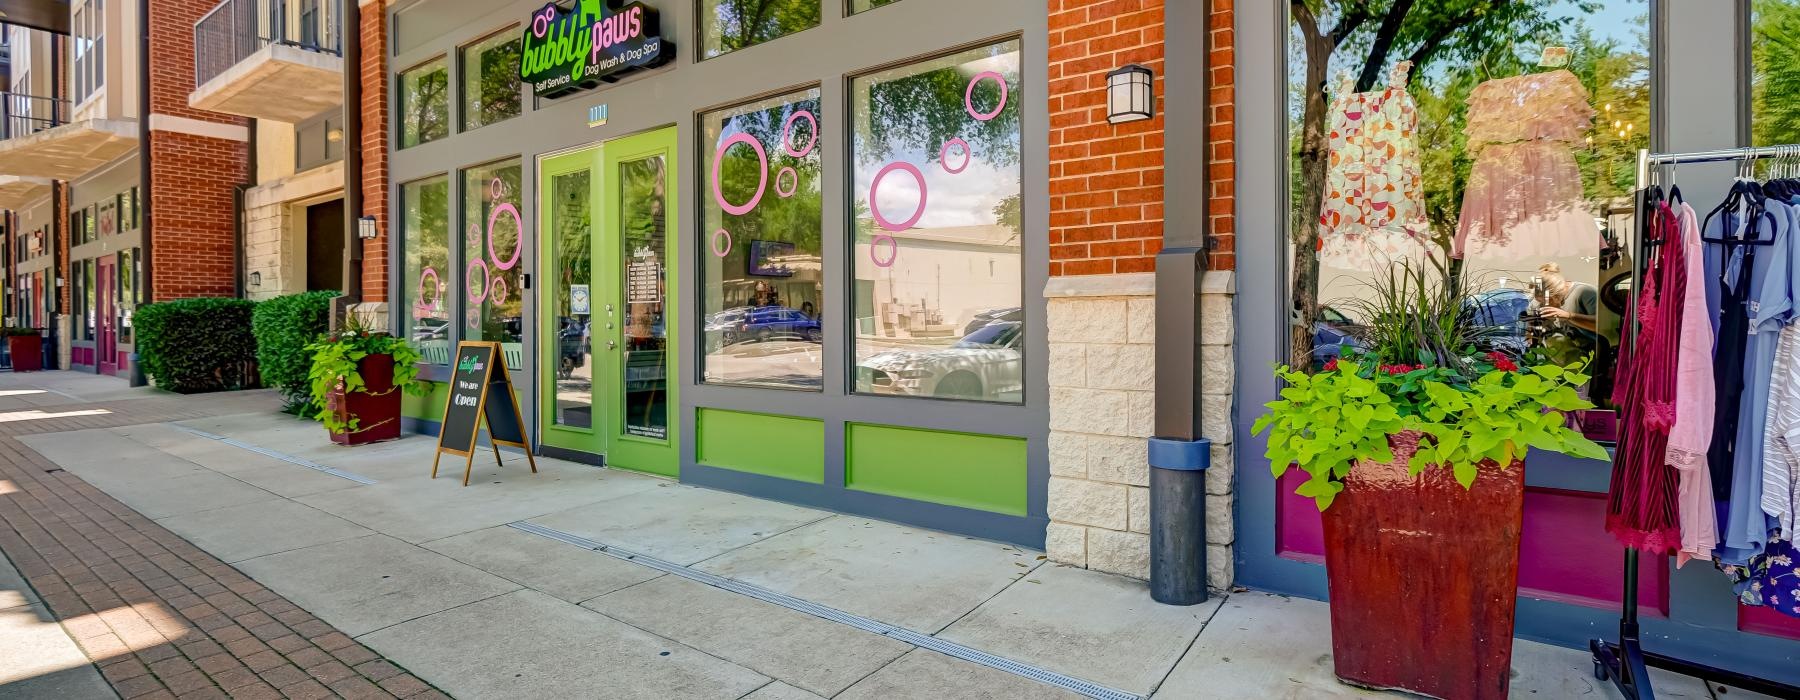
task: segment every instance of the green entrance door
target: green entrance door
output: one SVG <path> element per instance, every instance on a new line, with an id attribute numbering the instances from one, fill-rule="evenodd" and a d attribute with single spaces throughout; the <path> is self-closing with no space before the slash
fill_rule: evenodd
<path id="1" fill-rule="evenodd" d="M 540 218 L 546 266 L 542 336 L 544 376 L 554 376 L 555 390 L 545 392 L 542 441 L 545 445 L 605 455 L 607 465 L 675 477 L 678 473 L 675 364 L 677 343 L 675 151 L 673 128 L 612 140 L 600 146 L 543 159 L 540 163 Z"/>

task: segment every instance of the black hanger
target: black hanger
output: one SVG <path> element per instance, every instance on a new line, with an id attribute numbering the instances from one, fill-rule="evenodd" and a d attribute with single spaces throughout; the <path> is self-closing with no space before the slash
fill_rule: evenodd
<path id="1" fill-rule="evenodd" d="M 1727 235 L 1718 238 L 1702 237 L 1704 242 L 1733 246 L 1768 246 L 1774 243 L 1773 227 L 1776 223 L 1773 214 L 1766 211 L 1764 204 L 1764 191 L 1760 184 L 1752 180 L 1738 179 L 1733 185 L 1725 200 L 1706 215 L 1702 230 L 1709 226 L 1714 216 L 1736 210 L 1738 204 L 1747 202 L 1749 209 L 1748 221 L 1754 222 L 1745 226 L 1746 232 L 1749 236 L 1740 238 Z M 1761 238 L 1762 222 L 1766 218 L 1771 226 L 1768 238 Z"/>

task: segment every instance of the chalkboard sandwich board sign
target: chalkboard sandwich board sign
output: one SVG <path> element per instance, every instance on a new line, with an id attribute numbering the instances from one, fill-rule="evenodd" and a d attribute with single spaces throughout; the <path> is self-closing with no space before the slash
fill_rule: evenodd
<path id="1" fill-rule="evenodd" d="M 485 421 L 497 464 L 503 464 L 498 446 L 507 445 L 523 448 L 533 474 L 537 472 L 531 446 L 526 435 L 515 392 L 511 384 L 500 342 L 463 341 L 458 344 L 453 365 L 448 397 L 433 463 L 432 478 L 436 477 L 440 456 L 446 452 L 466 459 L 463 485 L 468 486 L 481 423 Z"/>

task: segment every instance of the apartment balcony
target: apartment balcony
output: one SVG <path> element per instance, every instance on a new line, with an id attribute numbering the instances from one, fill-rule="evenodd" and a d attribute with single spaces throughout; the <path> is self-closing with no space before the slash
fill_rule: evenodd
<path id="1" fill-rule="evenodd" d="M 52 179 L 47 178 L 0 175 L 0 210 L 20 210 L 46 196 L 51 190 Z"/>
<path id="2" fill-rule="evenodd" d="M 134 150 L 139 143 L 136 122 L 128 120 L 88 119 L 71 122 L 68 118 L 71 106 L 65 101 L 42 97 L 0 92 L 0 174 L 29 178 L 78 179 Z"/>
<path id="3" fill-rule="evenodd" d="M 338 27 L 341 0 L 225 0 L 195 24 L 196 89 L 190 94 L 189 105 L 198 109 L 298 124 L 343 103 L 343 64 Z"/>

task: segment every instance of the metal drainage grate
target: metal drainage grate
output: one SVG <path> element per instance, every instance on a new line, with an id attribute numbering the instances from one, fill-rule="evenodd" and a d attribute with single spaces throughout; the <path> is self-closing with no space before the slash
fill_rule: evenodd
<path id="1" fill-rule="evenodd" d="M 278 460 L 365 485 L 376 484 L 376 480 L 350 472 L 320 464 L 311 461 L 231 438 L 179 425 L 173 424 L 174 428 L 190 434 L 266 456 Z"/>
<path id="2" fill-rule="evenodd" d="M 1061 688 L 1098 700 L 1143 700 L 1143 696 L 1112 688 L 1026 664 L 926 634 L 835 609 L 792 596 L 591 540 L 573 534 L 525 521 L 509 522 L 509 527 L 644 566 L 868 632 L 885 636 L 919 647 Z"/>

